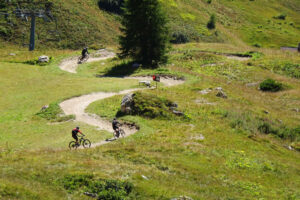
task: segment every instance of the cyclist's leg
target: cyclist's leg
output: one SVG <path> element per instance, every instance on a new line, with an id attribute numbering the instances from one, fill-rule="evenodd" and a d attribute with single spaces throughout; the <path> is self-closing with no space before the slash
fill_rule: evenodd
<path id="1" fill-rule="evenodd" d="M 79 144 L 78 141 L 78 139 L 77 134 L 72 134 L 72 136 L 75 140 L 77 145 Z"/>

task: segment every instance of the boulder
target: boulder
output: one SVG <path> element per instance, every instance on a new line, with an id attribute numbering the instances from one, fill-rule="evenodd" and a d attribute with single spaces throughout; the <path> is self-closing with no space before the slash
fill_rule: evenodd
<path id="1" fill-rule="evenodd" d="M 177 115 L 178 116 L 184 116 L 184 113 L 180 111 L 174 110 L 172 110 L 173 114 Z"/>
<path id="2" fill-rule="evenodd" d="M 121 112 L 129 114 L 131 111 L 131 107 L 133 103 L 133 100 L 134 94 L 132 93 L 125 95 L 122 100 L 121 105 Z"/>
<path id="3" fill-rule="evenodd" d="M 48 63 L 49 61 L 49 57 L 44 55 L 43 55 L 38 58 L 38 62 L 43 63 Z"/>
<path id="4" fill-rule="evenodd" d="M 41 111 L 45 110 L 50 107 L 49 106 L 49 105 L 44 105 L 41 109 Z"/>
<path id="5" fill-rule="evenodd" d="M 224 92 L 220 90 L 219 90 L 216 96 L 222 98 L 227 99 L 228 98 L 225 92 Z"/>
<path id="6" fill-rule="evenodd" d="M 16 56 L 16 54 L 15 53 L 11 53 L 8 55 L 12 56 Z"/>

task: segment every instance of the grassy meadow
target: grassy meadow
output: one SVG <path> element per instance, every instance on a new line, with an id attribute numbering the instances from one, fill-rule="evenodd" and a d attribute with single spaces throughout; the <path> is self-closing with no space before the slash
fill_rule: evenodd
<path id="1" fill-rule="evenodd" d="M 179 108 L 191 119 L 150 119 L 139 116 L 122 116 L 121 120 L 135 122 L 140 126 L 140 130 L 132 136 L 92 149 L 72 151 L 67 149 L 68 142 L 72 140 L 70 132 L 78 123 L 74 121 L 54 122 L 36 116 L 43 105 L 60 102 L 71 97 L 98 91 L 119 91 L 125 89 L 138 87 L 138 81 L 114 78 L 97 78 L 96 75 L 104 75 L 116 66 L 123 66 L 124 61 L 114 59 L 81 65 L 78 70 L 79 74 L 70 74 L 59 69 L 58 65 L 63 58 L 78 54 L 78 52 L 63 50 L 28 53 L 18 52 L 12 47 L 17 56 L 1 57 L 0 66 L 0 90 L 2 94 L 0 98 L 0 165 L 1 169 L 0 180 L 0 199 L 93 199 L 83 194 L 87 186 L 82 186 L 68 177 L 77 177 L 77 180 L 86 181 L 84 177 L 89 177 L 127 181 L 133 184 L 133 191 L 128 195 L 128 199 L 169 199 L 183 195 L 198 199 L 300 199 L 299 151 L 288 150 L 286 146 L 299 142 L 299 134 L 292 138 L 289 131 L 299 127 L 300 114 L 292 110 L 300 107 L 299 59 L 299 54 L 268 49 L 258 49 L 246 46 L 239 48 L 233 45 L 210 43 L 189 44 L 173 46 L 169 54 L 170 59 L 167 65 L 155 70 L 137 70 L 132 72 L 131 76 L 154 73 L 186 77 L 186 82 L 178 86 L 146 90 L 142 92 L 166 98 L 179 104 Z M 113 118 L 119 109 L 122 96 L 115 96 L 108 99 L 92 103 L 86 110 L 108 119 Z M 82 130 L 92 142 L 97 142 L 106 138 L 112 134 L 84 124 L 79 124 Z M 274 79 L 284 84 L 284 90 L 275 93 L 263 92 L 258 89 L 259 83 L 268 78 Z M 24 61 L 34 59 L 39 54 L 45 54 L 55 57 L 51 65 L 43 66 L 23 64 Z M 248 55 L 250 51 L 257 51 L 247 60 L 235 60 L 227 57 L 231 55 Z M 216 97 L 215 87 L 222 87 L 229 98 L 225 99 Z M 266 124 L 276 131 L 266 134 L 261 132 L 260 127 Z M 201 95 L 201 91 L 211 87 L 214 91 Z M 73 190 L 68 189 L 68 184 L 75 185 Z M 0 49 L 2 55 L 8 52 Z"/>

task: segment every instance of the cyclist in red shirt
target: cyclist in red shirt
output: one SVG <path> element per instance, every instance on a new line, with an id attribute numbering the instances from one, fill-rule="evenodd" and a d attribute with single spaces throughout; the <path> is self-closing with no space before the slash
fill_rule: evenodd
<path id="1" fill-rule="evenodd" d="M 80 131 L 79 127 L 76 127 L 76 128 L 72 130 L 72 136 L 76 141 L 77 146 L 79 144 L 78 141 L 78 137 L 77 136 L 79 132 L 83 137 L 85 135 Z"/>

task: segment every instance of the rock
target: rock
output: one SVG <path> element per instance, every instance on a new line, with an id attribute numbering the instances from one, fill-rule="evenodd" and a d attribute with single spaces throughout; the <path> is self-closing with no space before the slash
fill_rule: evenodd
<path id="1" fill-rule="evenodd" d="M 266 114 L 269 114 L 269 111 L 266 110 L 262 111 Z"/>
<path id="2" fill-rule="evenodd" d="M 50 107 L 49 106 L 49 105 L 44 105 L 41 109 L 41 111 L 45 110 Z"/>
<path id="3" fill-rule="evenodd" d="M 95 198 L 97 197 L 97 195 L 93 193 L 85 192 L 84 191 L 84 195 Z"/>
<path id="4" fill-rule="evenodd" d="M 177 103 L 173 103 L 172 102 L 171 107 L 178 108 L 178 104 Z"/>
<path id="5" fill-rule="evenodd" d="M 39 57 L 38 60 L 40 63 L 48 63 L 49 61 L 49 57 L 44 55 L 43 55 Z"/>
<path id="6" fill-rule="evenodd" d="M 223 91 L 223 88 L 222 87 L 218 87 L 214 89 L 218 91 Z"/>
<path id="7" fill-rule="evenodd" d="M 300 111 L 299 108 L 295 108 L 291 110 L 298 113 Z"/>
<path id="8" fill-rule="evenodd" d="M 209 93 L 212 92 L 212 89 L 210 88 L 206 89 L 202 90 L 201 89 L 200 94 L 203 94 L 204 95 Z"/>
<path id="9" fill-rule="evenodd" d="M 194 200 L 190 197 L 186 196 L 180 196 L 180 197 L 169 199 L 172 200 Z"/>
<path id="10" fill-rule="evenodd" d="M 180 111 L 174 110 L 172 110 L 173 114 L 177 115 L 178 116 L 184 116 L 184 113 Z"/>
<path id="11" fill-rule="evenodd" d="M 16 56 L 16 54 L 15 53 L 11 53 L 8 55 L 12 56 Z"/>
<path id="12" fill-rule="evenodd" d="M 222 98 L 227 99 L 227 97 L 226 93 L 220 90 L 219 90 L 217 94 L 215 95 L 218 97 Z"/>
<path id="13" fill-rule="evenodd" d="M 121 105 L 121 112 L 129 114 L 131 111 L 131 107 L 133 103 L 133 100 L 134 94 L 132 93 L 125 95 L 122 100 Z"/>
<path id="14" fill-rule="evenodd" d="M 147 80 L 143 81 L 139 81 L 139 85 L 147 85 L 145 86 L 150 87 L 151 86 L 151 82 Z"/>
<path id="15" fill-rule="evenodd" d="M 201 98 L 202 99 L 196 99 L 195 102 L 197 104 L 210 105 L 215 105 L 216 103 L 209 102 L 205 99 Z"/>
<path id="16" fill-rule="evenodd" d="M 146 180 L 149 180 L 149 178 L 144 175 L 141 175 L 142 178 Z"/>

